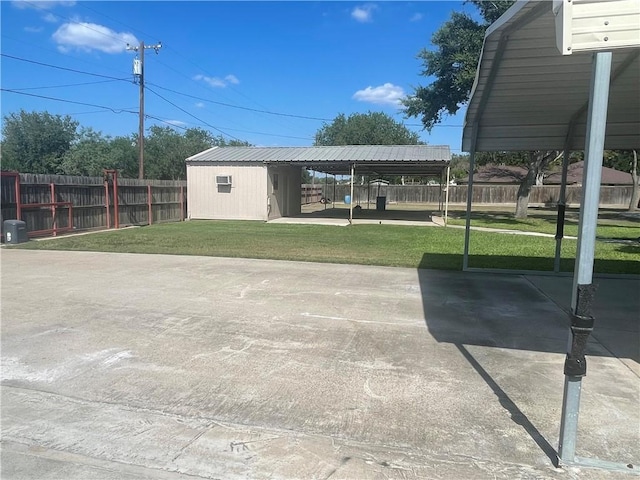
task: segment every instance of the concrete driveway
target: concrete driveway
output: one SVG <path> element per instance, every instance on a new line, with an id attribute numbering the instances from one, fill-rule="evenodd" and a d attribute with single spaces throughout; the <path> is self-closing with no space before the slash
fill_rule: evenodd
<path id="1" fill-rule="evenodd" d="M 567 317 L 571 278 L 505 276 L 392 268 L 201 257 L 3 250 L 1 254 L 2 280 L 2 453 L 2 479 L 176 479 L 199 478 L 240 479 L 545 479 L 628 479 L 628 475 L 572 467 L 556 469 L 552 464 L 559 432 Z M 639 281 L 599 280 L 596 332 L 589 346 L 588 376 L 584 379 L 577 454 L 632 465 L 640 471 Z"/>

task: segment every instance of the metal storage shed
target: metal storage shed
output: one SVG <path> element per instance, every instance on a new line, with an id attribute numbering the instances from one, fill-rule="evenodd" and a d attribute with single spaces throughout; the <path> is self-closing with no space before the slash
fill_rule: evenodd
<path id="1" fill-rule="evenodd" d="M 451 157 L 450 146 L 414 145 L 355 145 L 350 146 L 294 147 L 215 147 L 187 158 L 188 216 L 195 219 L 248 219 L 263 220 L 298 214 L 301 210 L 301 168 L 309 168 L 322 173 L 353 176 L 355 172 L 364 175 L 436 175 L 448 170 Z M 221 184 L 219 177 L 227 183 Z"/>
<path id="2" fill-rule="evenodd" d="M 575 455 L 577 426 L 582 378 L 586 373 L 584 349 L 594 322 L 591 312 L 593 263 L 603 149 L 640 149 L 640 2 L 636 0 L 520 0 L 487 30 L 474 85 L 466 116 L 463 137 L 463 150 L 470 152 L 470 168 L 473 169 L 475 151 L 565 150 L 565 177 L 569 150 L 585 150 L 585 174 L 570 320 L 571 332 L 569 349 L 565 363 L 565 381 L 559 445 L 559 459 L 562 463 L 629 471 L 626 465 L 596 459 L 580 458 Z M 464 258 L 464 268 L 468 269 L 472 176 L 469 187 Z M 563 198 L 561 193 L 559 213 L 563 210 Z"/>

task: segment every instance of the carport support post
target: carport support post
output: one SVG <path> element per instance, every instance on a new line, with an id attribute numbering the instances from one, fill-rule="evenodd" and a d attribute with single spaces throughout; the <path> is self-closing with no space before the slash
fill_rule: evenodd
<path id="1" fill-rule="evenodd" d="M 561 183 L 557 208 L 558 212 L 557 219 L 557 225 L 555 238 L 556 242 L 556 246 L 554 264 L 554 272 L 556 273 L 560 272 L 560 268 L 561 248 L 564 232 L 566 205 L 566 188 L 569 158 L 570 154 L 569 147 L 569 143 L 567 140 L 563 153 L 563 158 Z"/>
<path id="2" fill-rule="evenodd" d="M 594 254 L 605 134 L 612 56 L 611 52 L 598 52 L 594 55 L 587 123 L 585 157 L 585 174 L 579 224 L 578 240 L 571 306 L 572 306 L 572 333 L 569 339 L 570 345 L 565 364 L 565 380 L 558 454 L 561 462 L 572 463 L 576 461 L 575 452 L 582 377 L 586 374 L 586 362 L 583 357 L 586 340 L 591 328 L 583 328 L 585 337 L 580 342 L 574 329 L 585 327 L 577 325 L 576 319 L 583 321 L 593 319 L 590 315 L 590 290 L 593 274 Z M 578 373 L 567 372 L 572 358 L 581 362 L 583 371 Z M 580 298 L 584 294 L 587 300 Z"/>
<path id="3" fill-rule="evenodd" d="M 469 170 L 467 194 L 466 216 L 465 225 L 465 235 L 463 259 L 463 272 L 468 269 L 469 246 L 470 240 L 470 230 L 471 216 L 472 198 L 475 157 L 478 126 L 476 122 L 473 126 L 469 162 Z"/>
<path id="4" fill-rule="evenodd" d="M 445 207 L 444 221 L 444 225 L 447 226 L 448 218 L 449 193 L 450 177 L 450 166 L 447 166 L 446 174 Z"/>
<path id="5" fill-rule="evenodd" d="M 351 167 L 350 188 L 350 192 L 349 213 L 349 223 L 352 224 L 353 218 L 353 204 L 354 184 L 355 164 L 352 164 Z"/>
<path id="6" fill-rule="evenodd" d="M 333 178 L 333 197 L 332 208 L 335 208 L 336 196 L 336 187 L 337 177 L 334 173 Z"/>

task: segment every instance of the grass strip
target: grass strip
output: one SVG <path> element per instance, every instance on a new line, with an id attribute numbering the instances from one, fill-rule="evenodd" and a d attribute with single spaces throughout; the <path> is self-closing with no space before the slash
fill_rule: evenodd
<path id="1" fill-rule="evenodd" d="M 151 226 L 41 241 L 33 241 L 10 248 L 194 255 L 232 257 L 422 268 L 461 270 L 464 239 L 464 230 L 430 227 L 390 225 L 355 225 L 347 227 L 317 225 L 277 224 L 249 221 L 190 221 L 178 223 L 157 224 Z M 555 252 L 555 240 L 551 238 L 473 231 L 471 235 L 470 267 L 515 269 L 548 271 L 553 269 L 553 259 Z M 640 245 L 636 243 L 613 243 L 597 242 L 595 270 L 600 273 L 627 273 L 640 274 Z M 572 272 L 577 241 L 565 239 L 563 243 L 561 269 Z"/>

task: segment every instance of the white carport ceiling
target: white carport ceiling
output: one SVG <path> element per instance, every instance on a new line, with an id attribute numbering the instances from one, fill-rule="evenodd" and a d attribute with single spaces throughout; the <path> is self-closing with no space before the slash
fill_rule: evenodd
<path id="1" fill-rule="evenodd" d="M 487 30 L 475 82 L 465 118 L 462 151 L 470 151 L 473 147 L 474 128 L 478 128 L 475 151 L 502 151 L 564 149 L 566 136 L 572 128 L 573 135 L 567 147 L 572 150 L 584 150 L 589 93 L 592 65 L 592 53 L 584 52 L 562 55 L 556 46 L 555 16 L 552 2 L 547 0 L 537 1 L 520 1 Z M 640 49 L 613 49 L 613 58 L 605 145 L 605 149 L 629 149 L 640 148 Z"/>

